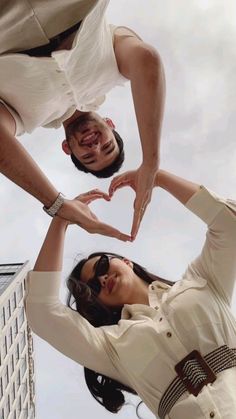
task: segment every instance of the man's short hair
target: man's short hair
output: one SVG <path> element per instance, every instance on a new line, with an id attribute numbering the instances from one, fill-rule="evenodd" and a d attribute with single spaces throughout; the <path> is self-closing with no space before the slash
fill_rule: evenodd
<path id="1" fill-rule="evenodd" d="M 104 178 L 111 177 L 114 173 L 118 171 L 122 165 L 124 161 L 125 154 L 124 153 L 124 144 L 122 139 L 118 133 L 114 130 L 113 129 L 113 133 L 116 139 L 119 150 L 119 154 L 118 155 L 112 163 L 108 166 L 100 170 L 94 171 L 96 170 L 91 170 L 89 169 L 85 166 L 77 159 L 73 153 L 71 153 L 71 159 L 77 169 L 86 173 L 90 173 L 99 178 Z"/>

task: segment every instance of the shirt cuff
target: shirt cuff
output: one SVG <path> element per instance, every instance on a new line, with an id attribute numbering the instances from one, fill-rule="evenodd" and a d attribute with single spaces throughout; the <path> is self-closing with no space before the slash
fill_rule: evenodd
<path id="1" fill-rule="evenodd" d="M 46 272 L 30 271 L 27 278 L 26 285 L 26 300 L 36 302 L 49 302 L 58 301 L 61 282 L 61 272 Z"/>
<path id="2" fill-rule="evenodd" d="M 25 131 L 23 123 L 20 117 L 16 111 L 14 109 L 1 99 L 0 98 L 0 103 L 2 103 L 6 108 L 12 116 L 14 119 L 16 127 L 15 136 L 19 136 L 25 133 Z"/>
<path id="3" fill-rule="evenodd" d="M 185 205 L 187 208 L 201 219 L 209 226 L 213 220 L 226 204 L 226 200 L 224 198 L 220 197 L 213 192 L 201 185 L 199 190 L 189 199 Z"/>

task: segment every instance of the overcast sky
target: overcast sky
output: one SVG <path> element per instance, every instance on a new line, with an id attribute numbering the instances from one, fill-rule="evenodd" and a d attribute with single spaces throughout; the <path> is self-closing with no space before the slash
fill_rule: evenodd
<path id="1" fill-rule="evenodd" d="M 236 4 L 233 0 L 191 0 L 148 0 L 111 0 L 108 10 L 108 18 L 111 23 L 127 26 L 134 30 L 146 41 L 156 47 L 162 57 L 166 71 L 167 93 L 162 139 L 161 167 L 187 178 L 203 184 L 221 195 L 235 198 L 236 168 L 236 151 L 235 142 L 236 120 L 235 116 L 236 104 L 235 94 L 236 78 L 235 42 L 236 32 L 235 22 Z M 135 242 L 126 244 L 107 238 L 91 236 L 73 225 L 67 233 L 63 281 L 79 257 L 97 249 L 115 251 L 140 262 L 158 274 L 172 280 L 178 280 L 188 264 L 199 252 L 204 241 L 205 225 L 166 193 L 156 189 Z M 82 416 L 104 419 L 114 417 L 93 401 L 84 384 L 82 368 L 60 354 L 39 338 L 36 337 L 37 419 L 77 419 Z M 0 221 L 1 236 L 0 263 L 31 261 L 32 267 L 50 221 L 37 201 L 1 176 L 0 189 L 1 216 Z M 69 197 L 95 187 L 107 190 L 110 180 L 96 180 L 91 176 L 77 173 L 67 156 L 61 152 L 60 144 L 63 139 L 63 130 L 48 130 L 40 128 L 30 135 L 23 135 L 20 140 L 57 188 Z M 116 88 L 110 93 L 101 109 L 101 115 L 111 117 L 125 141 L 127 158 L 123 170 L 137 168 L 140 162 L 140 144 L 129 85 Z M 100 218 L 126 232 L 130 231 L 132 217 L 133 191 L 123 189 L 117 193 L 111 203 L 96 202 L 90 207 Z M 135 418 L 134 406 L 127 406 L 116 416 L 121 419 Z M 152 419 L 150 412 L 142 410 L 143 418 Z M 232 309 L 236 314 L 236 298 Z M 66 291 L 62 286 L 62 299 Z"/>

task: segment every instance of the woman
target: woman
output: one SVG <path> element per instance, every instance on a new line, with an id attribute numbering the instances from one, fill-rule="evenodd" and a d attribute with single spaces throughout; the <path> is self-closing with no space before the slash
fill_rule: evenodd
<path id="1" fill-rule="evenodd" d="M 234 201 L 221 199 L 203 187 L 175 176 L 165 171 L 158 171 L 154 184 L 166 190 L 208 225 L 206 240 L 201 253 L 187 268 L 181 279 L 172 286 L 158 278 L 149 284 L 155 278 L 127 259 L 111 254 L 93 255 L 76 266 L 68 280 L 68 286 L 74 297 L 76 308 L 82 315 L 61 303 L 58 298 L 64 239 L 67 223 L 58 217 L 53 219 L 33 272 L 29 275 L 26 308 L 28 319 L 33 331 L 67 356 L 99 374 L 98 380 L 94 380 L 94 375 L 86 370 L 86 376 L 93 394 L 111 411 L 116 411 L 123 404 L 119 393 L 114 394 L 119 385 L 136 392 L 156 416 L 161 418 L 180 419 L 216 418 L 236 419 L 236 322 L 231 312 L 230 305 L 236 273 L 236 205 Z M 88 203 L 97 198 L 109 198 L 103 193 L 96 190 L 77 198 Z M 119 179 L 112 184 L 113 191 L 122 185 Z M 113 400 L 113 395 L 117 400 L 108 405 L 107 400 Z M 132 173 L 128 182 L 132 186 Z M 109 377 L 106 382 L 101 376 Z M 72 301 L 69 294 L 68 302 Z"/>

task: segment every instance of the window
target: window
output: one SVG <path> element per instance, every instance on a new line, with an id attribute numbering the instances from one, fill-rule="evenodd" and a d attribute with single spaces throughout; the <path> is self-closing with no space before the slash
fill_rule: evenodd
<path id="1" fill-rule="evenodd" d="M 2 358 L 3 360 L 6 356 L 7 352 L 7 336 L 5 336 L 3 340 L 2 351 Z"/>
<path id="2" fill-rule="evenodd" d="M 24 307 L 20 307 L 19 323 L 19 326 L 20 328 L 23 323 L 24 321 Z"/>
<path id="3" fill-rule="evenodd" d="M 5 410 L 6 417 L 8 417 L 8 416 L 10 412 L 10 397 L 8 394 L 7 398 Z"/>
<path id="4" fill-rule="evenodd" d="M 13 324 L 13 331 L 14 337 L 15 339 L 18 333 L 18 320 L 16 317 Z"/>
<path id="5" fill-rule="evenodd" d="M 5 307 L 2 307 L 1 311 L 0 322 L 0 326 L 2 330 L 6 324 L 5 309 Z"/>
<path id="6" fill-rule="evenodd" d="M 17 402 L 17 409 L 19 413 L 17 414 L 20 415 L 21 410 L 22 406 L 21 401 L 21 397 L 20 394 Z"/>
<path id="7" fill-rule="evenodd" d="M 26 356 L 25 354 L 21 367 L 21 375 L 22 379 L 23 379 L 25 372 L 27 368 L 26 357 Z"/>
<path id="8" fill-rule="evenodd" d="M 27 383 L 27 379 L 26 379 L 23 385 L 22 395 L 23 401 L 24 403 L 25 398 L 26 398 L 28 386 Z"/>
<path id="9" fill-rule="evenodd" d="M 12 384 L 10 393 L 11 397 L 11 402 L 13 405 L 16 396 L 15 387 L 15 383 L 13 382 Z"/>
<path id="10" fill-rule="evenodd" d="M 15 355 L 16 365 L 18 361 L 20 356 L 19 345 L 19 343 L 18 343 L 15 350 Z"/>
<path id="11" fill-rule="evenodd" d="M 20 347 L 20 352 L 22 353 L 26 345 L 26 335 L 24 330 L 23 332 L 21 332 Z"/>
<path id="12" fill-rule="evenodd" d="M 11 303 L 12 313 L 16 308 L 17 304 L 16 297 L 16 292 L 14 292 L 11 296 Z"/>
<path id="13" fill-rule="evenodd" d="M 11 316 L 11 309 L 10 298 L 7 303 L 6 310 L 6 316 L 7 320 L 9 320 Z"/>
<path id="14" fill-rule="evenodd" d="M 8 386 L 9 382 L 9 377 L 8 364 L 5 368 L 4 373 L 4 388 L 6 388 Z"/>
<path id="15" fill-rule="evenodd" d="M 11 357 L 9 367 L 10 376 L 13 374 L 14 370 L 14 354 L 12 354 Z"/>
<path id="16" fill-rule="evenodd" d="M 25 408 L 23 410 L 23 419 L 28 419 L 28 404 L 26 404 Z"/>
<path id="17" fill-rule="evenodd" d="M 9 327 L 7 337 L 8 335 L 8 342 L 9 348 L 10 348 L 13 342 L 13 338 L 12 327 Z"/>
<path id="18" fill-rule="evenodd" d="M 2 376 L 0 379 L 0 401 L 2 399 L 3 395 L 3 387 Z"/>
<path id="19" fill-rule="evenodd" d="M 17 374 L 16 385 L 16 386 L 17 392 L 21 384 L 21 382 L 20 369 Z"/>
<path id="20" fill-rule="evenodd" d="M 23 296 L 23 288 L 21 282 L 18 286 L 17 291 L 17 303 L 20 304 L 18 303 L 22 300 Z"/>

